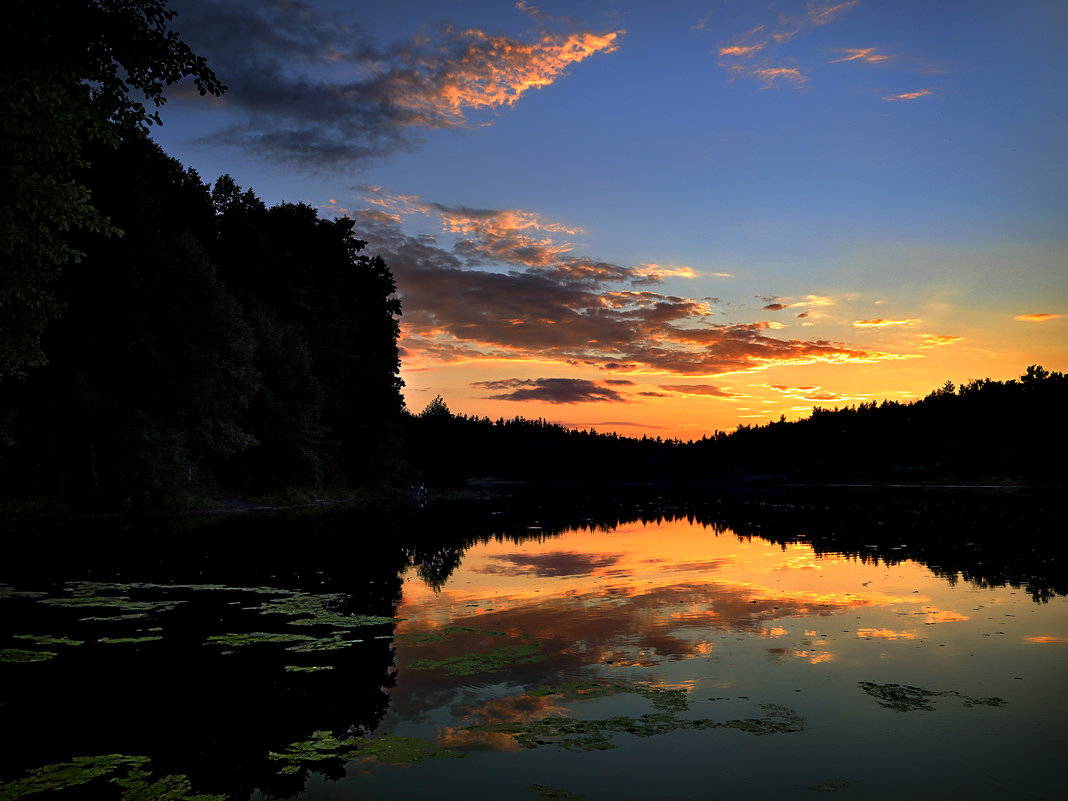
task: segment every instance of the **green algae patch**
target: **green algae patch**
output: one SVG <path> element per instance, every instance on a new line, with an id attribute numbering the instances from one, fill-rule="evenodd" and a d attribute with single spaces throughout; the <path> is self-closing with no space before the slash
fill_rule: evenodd
<path id="1" fill-rule="evenodd" d="M 1007 703 L 999 697 L 971 697 L 952 690 L 938 691 L 907 685 L 900 685 L 895 683 L 879 684 L 872 682 L 862 681 L 857 683 L 865 693 L 873 697 L 881 707 L 903 712 L 918 711 L 935 711 L 932 699 L 944 697 L 959 699 L 965 707 L 982 706 L 1003 706 Z"/>
<path id="2" fill-rule="evenodd" d="M 22 634 L 14 635 L 14 639 L 21 639 L 31 641 L 37 645 L 46 646 L 68 646 L 73 647 L 83 645 L 85 641 L 61 637 L 57 637 L 53 635 Z"/>
<path id="3" fill-rule="evenodd" d="M 27 777 L 0 785 L 0 801 L 9 801 L 45 791 L 61 790 L 71 787 L 85 784 L 95 779 L 113 774 L 121 768 L 125 768 L 129 771 L 139 768 L 149 761 L 146 757 L 111 754 L 109 755 L 78 757 L 69 762 L 48 765 L 30 770 Z"/>
<path id="4" fill-rule="evenodd" d="M 585 801 L 586 797 L 582 795 L 563 789 L 541 784 L 530 784 L 528 790 L 533 794 L 535 801 Z"/>
<path id="5" fill-rule="evenodd" d="M 283 752 L 269 752 L 269 759 L 284 762 L 278 773 L 284 775 L 295 775 L 307 766 L 334 760 L 346 761 L 371 757 L 380 762 L 392 764 L 410 764 L 428 759 L 459 758 L 466 755 L 459 752 L 438 747 L 428 740 L 389 734 L 360 738 L 353 737 L 339 739 L 328 731 L 315 731 L 308 740 L 291 743 Z"/>
<path id="6" fill-rule="evenodd" d="M 301 643 L 315 641 L 319 639 L 309 635 L 266 632 L 249 632 L 247 633 L 230 633 L 218 635 L 211 635 L 207 636 L 207 642 L 230 647 L 243 647 L 251 645 L 267 643 Z"/>
<path id="7" fill-rule="evenodd" d="M 44 650 L 34 650 L 14 648 L 8 648 L 6 649 L 0 649 L 0 662 L 7 663 L 29 663 L 47 661 L 57 656 L 57 652 Z"/>
<path id="8" fill-rule="evenodd" d="M 162 640 L 164 638 L 160 635 L 147 635 L 143 636 L 123 637 L 117 637 L 113 638 L 109 637 L 98 638 L 95 642 L 103 644 L 134 644 Z"/>
<path id="9" fill-rule="evenodd" d="M 456 676 L 467 676 L 485 673 L 499 672 L 517 664 L 529 664 L 543 661 L 546 657 L 539 652 L 540 645 L 527 643 L 513 646 L 503 646 L 486 653 L 474 653 L 451 656 L 440 660 L 420 659 L 413 661 L 406 666 L 414 670 L 443 670 L 446 674 Z"/>
<path id="10" fill-rule="evenodd" d="M 756 735 L 799 732 L 804 730 L 805 718 L 792 710 L 776 704 L 761 704 L 760 707 L 764 714 L 763 718 L 755 718 L 732 720 L 719 724 L 722 727 L 735 729 Z"/>
<path id="11" fill-rule="evenodd" d="M 77 757 L 69 762 L 52 764 L 30 770 L 25 777 L 0 785 L 0 801 L 13 801 L 44 792 L 53 792 L 88 784 L 98 780 L 105 780 L 121 789 L 120 801 L 225 801 L 225 795 L 194 794 L 187 777 L 180 775 L 168 775 L 154 780 L 147 767 L 150 761 L 148 757 L 119 754 Z"/>
<path id="12" fill-rule="evenodd" d="M 4 584 L 0 584 L 0 599 L 20 597 L 25 597 L 35 599 L 45 597 L 47 593 L 36 591 L 24 591 L 16 590 L 9 585 Z"/>
<path id="13" fill-rule="evenodd" d="M 352 638 L 344 633 L 335 633 L 329 636 L 319 637 L 312 637 L 289 647 L 285 650 L 302 653 L 307 653 L 342 650 L 352 644 L 362 642 L 359 638 Z"/>
<path id="14" fill-rule="evenodd" d="M 430 759 L 461 758 L 466 755 L 457 751 L 438 747 L 428 740 L 421 738 L 407 737 L 389 734 L 358 739 L 358 750 L 353 756 L 360 757 L 372 756 L 379 761 L 394 764 L 409 764 Z"/>
<path id="15" fill-rule="evenodd" d="M 586 681 L 575 681 L 562 684 L 546 685 L 527 691 L 524 695 L 537 697 L 555 695 L 566 701 L 592 700 L 622 694 L 636 694 L 650 701 L 657 711 L 637 717 L 621 716 L 604 719 L 580 719 L 563 716 L 553 716 L 525 722 L 492 722 L 465 726 L 465 730 L 511 735 L 520 747 L 530 749 L 545 746 L 554 746 L 563 750 L 585 752 L 616 748 L 613 738 L 619 733 L 640 737 L 653 737 L 681 730 L 733 729 L 755 735 L 790 733 L 804 730 L 805 719 L 793 710 L 774 704 L 761 704 L 763 717 L 722 721 L 679 717 L 677 713 L 688 711 L 689 705 L 685 690 L 654 687 L 646 684 L 602 684 Z"/>
<path id="16" fill-rule="evenodd" d="M 64 608 L 108 609 L 122 614 L 110 615 L 101 619 L 133 619 L 164 611 L 172 610 L 184 600 L 133 600 L 126 592 L 132 585 L 113 584 L 94 582 L 75 582 L 68 585 L 69 595 L 64 597 L 48 597 L 37 600 L 40 604 Z"/>
<path id="17" fill-rule="evenodd" d="M 467 626 L 447 626 L 434 631 L 397 634 L 393 638 L 416 644 L 427 644 L 441 642 L 455 635 L 469 633 L 474 633 L 487 636 L 500 637 L 509 637 L 507 633 L 503 632 L 489 631 Z"/>
<path id="18" fill-rule="evenodd" d="M 685 711 L 690 707 L 686 692 L 681 689 L 660 688 L 645 684 L 627 684 L 617 683 L 605 684 L 589 681 L 578 680 L 561 684 L 546 685 L 527 691 L 525 696 L 540 697 L 551 695 L 559 695 L 563 701 L 572 701 L 589 700 L 623 694 L 635 694 L 650 700 L 656 709 L 666 712 L 678 712 Z"/>
<path id="19" fill-rule="evenodd" d="M 288 672 L 303 673 L 308 673 L 334 669 L 333 666 L 327 665 L 306 666 L 292 665 L 285 665 L 284 670 Z"/>
<path id="20" fill-rule="evenodd" d="M 266 614 L 276 614 L 291 618 L 288 623 L 292 625 L 307 626 L 320 625 L 343 629 L 391 624 L 396 620 L 391 617 L 364 615 L 349 615 L 339 613 L 332 608 L 346 600 L 348 596 L 341 594 L 316 594 L 292 592 L 284 596 L 271 599 L 262 604 L 250 609 Z"/>

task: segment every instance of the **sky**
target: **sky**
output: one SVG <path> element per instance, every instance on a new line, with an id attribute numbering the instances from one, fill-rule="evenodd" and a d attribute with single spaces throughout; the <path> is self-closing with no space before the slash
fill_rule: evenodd
<path id="1" fill-rule="evenodd" d="M 571 427 L 685 440 L 825 408 L 922 397 L 947 381 L 1017 378 L 1031 363 L 1068 371 L 1068 4 L 1061 0 L 756 0 L 555 2 L 171 0 L 175 29 L 230 88 L 220 99 L 199 97 L 190 84 L 173 87 L 152 137 L 209 183 L 225 173 L 269 203 L 306 202 L 328 217 L 350 216 L 369 254 L 381 254 L 395 276 L 403 308 L 400 343 L 406 404 L 417 413 L 439 394 L 454 413 L 543 419 Z"/>

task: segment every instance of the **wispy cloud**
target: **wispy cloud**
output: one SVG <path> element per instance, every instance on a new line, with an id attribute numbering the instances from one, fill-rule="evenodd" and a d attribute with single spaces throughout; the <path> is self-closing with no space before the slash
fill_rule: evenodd
<path id="1" fill-rule="evenodd" d="M 728 45 L 719 48 L 718 55 L 721 57 L 749 57 L 764 49 L 766 42 L 759 42 L 747 45 L 743 44 Z"/>
<path id="2" fill-rule="evenodd" d="M 466 126 L 468 112 L 512 107 L 529 90 L 543 88 L 562 78 L 570 67 L 595 54 L 617 51 L 624 31 L 598 33 L 583 29 L 552 33 L 540 30 L 525 40 L 490 34 L 482 30 L 443 28 L 383 46 L 335 16 L 323 14 L 302 3 L 262 3 L 249 0 L 175 0 L 176 27 L 197 53 L 203 53 L 229 90 L 219 104 L 241 120 L 211 135 L 212 140 L 255 150 L 271 157 L 326 166 L 378 157 L 418 146 L 418 131 Z"/>
<path id="3" fill-rule="evenodd" d="M 816 401 L 840 401 L 851 400 L 850 396 L 843 395 L 822 389 L 820 386 L 807 386 L 793 387 L 781 384 L 766 384 L 766 388 L 774 390 L 789 398 L 811 402 Z"/>
<path id="4" fill-rule="evenodd" d="M 910 101 L 932 95 L 935 91 L 930 88 L 926 88 L 920 90 L 893 95 L 885 96 L 881 99 L 888 101 Z"/>
<path id="5" fill-rule="evenodd" d="M 836 63 L 856 61 L 860 61 L 864 63 L 878 63 L 893 59 L 891 55 L 876 53 L 876 47 L 868 48 L 846 48 L 839 51 L 846 54 L 840 58 L 832 60 L 828 63 Z"/>
<path id="6" fill-rule="evenodd" d="M 948 335 L 941 335 L 925 334 L 918 347 L 927 348 L 948 345 L 961 341 L 964 337 Z"/>
<path id="7" fill-rule="evenodd" d="M 1043 313 L 1029 313 L 1015 316 L 1013 319 L 1017 321 L 1038 322 L 1043 322 L 1061 318 L 1065 316 L 1061 314 Z"/>
<path id="8" fill-rule="evenodd" d="M 706 396 L 722 398 L 732 398 L 745 397 L 734 392 L 724 389 L 720 387 L 706 384 L 674 384 L 670 385 L 660 385 L 660 389 L 670 392 L 685 395 L 691 395 Z"/>
<path id="9" fill-rule="evenodd" d="M 776 81 L 780 79 L 791 82 L 795 85 L 800 85 L 808 80 L 806 76 L 802 74 L 798 68 L 794 67 L 761 67 L 752 69 L 750 74 L 764 82 L 764 88 L 773 88 L 777 85 Z"/>
<path id="10" fill-rule="evenodd" d="M 879 318 L 881 319 L 857 320 L 852 322 L 853 327 L 862 328 L 878 328 L 898 326 L 912 326 L 917 324 L 922 321 L 915 319 L 888 320 Z"/>

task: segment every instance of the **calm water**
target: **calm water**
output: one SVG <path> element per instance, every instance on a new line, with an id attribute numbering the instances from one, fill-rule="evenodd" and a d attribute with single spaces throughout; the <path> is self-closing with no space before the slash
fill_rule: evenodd
<path id="1" fill-rule="evenodd" d="M 28 564 L 50 552 L 43 543 L 7 553 L 24 564 L 5 570 L 1 608 L 5 662 L 0 665 L 4 726 L 11 738 L 2 763 L 0 799 L 23 797 L 51 764 L 58 798 L 120 798 L 147 771 L 138 788 L 215 794 L 236 798 L 369 799 L 722 799 L 802 798 L 833 791 L 845 798 L 1063 798 L 1061 759 L 1068 744 L 1068 606 L 1056 553 L 1028 541 L 1029 530 L 951 532 L 916 511 L 816 516 L 785 503 L 699 513 L 657 510 L 577 523 L 549 519 L 548 512 L 415 515 L 398 524 L 343 515 L 248 519 L 174 530 L 163 526 L 149 546 L 142 528 L 105 543 L 70 545 L 70 559 L 52 568 Z M 999 533 L 1034 560 L 1010 566 L 988 564 L 990 535 Z M 150 762 L 100 762 L 102 754 L 149 757 Z M 76 771 L 90 762 L 102 775 L 90 781 Z M 271 532 L 261 544 L 273 557 L 255 551 L 257 529 Z"/>

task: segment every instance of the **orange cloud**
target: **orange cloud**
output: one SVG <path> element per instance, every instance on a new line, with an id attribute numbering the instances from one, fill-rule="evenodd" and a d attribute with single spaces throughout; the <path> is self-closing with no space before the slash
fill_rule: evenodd
<path id="1" fill-rule="evenodd" d="M 693 278 L 697 278 L 697 273 L 691 268 L 687 266 L 664 266 L 656 264 L 643 264 L 633 269 L 633 273 L 638 276 L 662 279 L 670 277 Z"/>
<path id="2" fill-rule="evenodd" d="M 1048 313 L 1030 313 L 1015 316 L 1013 319 L 1017 321 L 1038 322 L 1042 322 L 1061 318 L 1065 315 Z"/>
<path id="3" fill-rule="evenodd" d="M 433 52 L 414 59 L 414 70 L 395 73 L 391 82 L 392 95 L 397 105 L 413 112 L 419 124 L 452 125 L 463 123 L 463 109 L 491 108 L 514 105 L 525 92 L 550 85 L 570 66 L 598 53 L 611 53 L 618 49 L 623 31 L 601 34 L 578 32 L 562 35 L 544 34 L 538 42 L 525 43 L 499 36 L 491 36 L 476 28 L 453 34 L 465 44 L 456 55 L 443 65 Z"/>
<path id="4" fill-rule="evenodd" d="M 838 3 L 817 2 L 809 0 L 806 11 L 805 20 L 809 25 L 822 25 L 830 23 L 849 10 L 860 4 L 860 0 L 848 0 Z"/>
<path id="5" fill-rule="evenodd" d="M 895 95 L 885 96 L 882 99 L 889 101 L 909 101 L 934 94 L 933 93 L 934 89 L 927 88 L 918 91 L 899 94 Z"/>
<path id="6" fill-rule="evenodd" d="M 959 336 L 945 335 L 938 335 L 926 334 L 919 346 L 922 348 L 926 348 L 952 344 L 962 340 L 963 338 Z"/>
<path id="7" fill-rule="evenodd" d="M 791 387 L 781 384 L 770 384 L 764 386 L 782 393 L 789 398 L 810 401 L 842 401 L 851 400 L 850 396 L 842 395 L 822 389 L 818 386 Z"/>
<path id="8" fill-rule="evenodd" d="M 1063 644 L 1068 643 L 1068 638 L 1045 635 L 1026 637 L 1025 642 L 1036 644 Z"/>
<path id="9" fill-rule="evenodd" d="M 913 326 L 921 321 L 916 319 L 890 320 L 881 319 L 859 320 L 852 322 L 853 327 L 862 328 L 878 328 L 894 326 Z"/>
<path id="10" fill-rule="evenodd" d="M 404 306 L 401 343 L 409 370 L 430 364 L 452 364 L 482 360 L 536 360 L 619 371 L 698 376 L 764 368 L 779 364 L 865 362 L 903 357 L 825 340 L 779 339 L 769 333 L 784 326 L 776 322 L 708 324 L 715 298 L 697 299 L 642 289 L 669 276 L 688 277 L 694 272 L 688 267 L 668 267 L 650 263 L 629 267 L 574 254 L 573 245 L 557 237 L 580 229 L 547 221 L 532 212 L 449 207 L 408 196 L 390 196 L 377 187 L 359 188 L 374 208 L 353 214 L 372 252 L 380 253 L 395 274 Z M 581 398 L 585 400 L 614 400 L 602 386 L 584 387 L 559 384 L 495 388 L 512 399 Z M 438 218 L 444 232 L 460 238 L 451 248 L 427 236 L 408 236 L 401 231 L 398 216 L 417 213 Z M 830 302 L 814 295 L 813 302 Z"/>
<path id="11" fill-rule="evenodd" d="M 716 386 L 704 384 L 694 385 L 676 385 L 661 385 L 659 388 L 666 391 L 686 395 L 695 395 L 728 398 L 737 398 L 743 396 Z"/>
<path id="12" fill-rule="evenodd" d="M 766 44 L 764 41 L 750 45 L 732 45 L 719 48 L 718 55 L 721 57 L 727 56 L 732 57 L 749 57 L 763 49 Z"/>
<path id="13" fill-rule="evenodd" d="M 865 63 L 877 63 L 889 60 L 894 56 L 875 53 L 876 47 L 857 49 L 848 48 L 838 51 L 847 54 L 841 58 L 833 60 L 828 63 L 836 63 L 861 60 Z"/>
<path id="14" fill-rule="evenodd" d="M 214 0 L 182 25 L 229 87 L 224 103 L 236 122 L 211 136 L 211 141 L 254 150 L 275 159 L 300 161 L 324 166 L 371 159 L 416 147 L 420 139 L 411 131 L 465 126 L 467 112 L 512 107 L 530 90 L 543 88 L 561 79 L 571 67 L 596 54 L 617 51 L 625 31 L 601 32 L 574 29 L 551 34 L 542 27 L 526 41 L 471 29 L 460 30 L 445 26 L 404 40 L 380 44 L 304 3 L 245 3 L 238 0 Z M 233 47 L 234 30 L 241 31 L 241 48 Z M 536 10 L 524 6 L 519 8 L 538 19 Z M 323 62 L 333 65 L 328 75 L 323 75 Z"/>
<path id="15" fill-rule="evenodd" d="M 753 69 L 752 74 L 764 82 L 764 88 L 774 88 L 776 79 L 783 79 L 791 81 L 797 84 L 801 84 L 807 81 L 807 77 L 802 74 L 797 67 L 764 67 Z"/>

